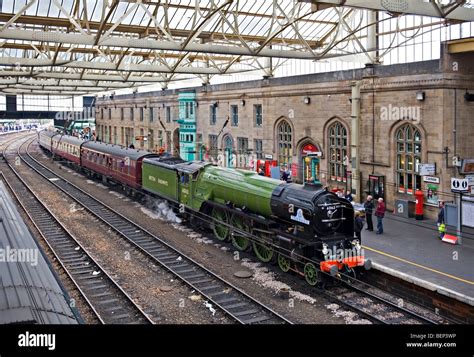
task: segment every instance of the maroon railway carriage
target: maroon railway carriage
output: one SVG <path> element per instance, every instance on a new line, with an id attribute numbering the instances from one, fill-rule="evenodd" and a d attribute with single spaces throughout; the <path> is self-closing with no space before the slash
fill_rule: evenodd
<path id="1" fill-rule="evenodd" d="M 53 137 L 59 135 L 57 132 L 53 131 L 45 130 L 40 130 L 38 134 L 38 140 L 39 146 L 45 149 L 50 152 L 52 152 L 52 146 L 51 141 Z"/>
<path id="2" fill-rule="evenodd" d="M 52 145 L 51 152 L 56 155 L 62 158 L 66 159 L 79 165 L 81 164 L 81 159 L 80 155 L 81 149 L 82 144 L 87 141 L 73 136 L 59 134 L 52 137 L 51 139 Z"/>
<path id="3" fill-rule="evenodd" d="M 144 158 L 160 156 L 146 151 L 126 148 L 116 145 L 92 141 L 88 141 L 83 144 L 81 148 L 81 166 L 119 183 L 135 188 L 140 188 L 142 183 L 142 162 Z"/>

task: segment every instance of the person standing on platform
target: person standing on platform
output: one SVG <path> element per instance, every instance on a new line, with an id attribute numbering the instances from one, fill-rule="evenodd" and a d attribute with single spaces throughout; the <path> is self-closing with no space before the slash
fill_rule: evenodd
<path id="1" fill-rule="evenodd" d="M 367 226 L 366 230 L 371 231 L 373 231 L 373 225 L 372 216 L 374 208 L 373 197 L 370 195 L 368 195 L 366 201 L 364 202 L 364 206 L 367 224 Z"/>
<path id="2" fill-rule="evenodd" d="M 361 232 L 363 228 L 364 224 L 364 222 L 362 217 L 361 212 L 357 211 L 355 212 L 354 227 L 354 231 L 357 239 L 361 242 Z"/>
<path id="3" fill-rule="evenodd" d="M 383 198 L 379 198 L 375 213 L 375 215 L 377 218 L 377 230 L 376 234 L 383 234 L 383 219 L 385 214 L 385 210 L 386 210 Z"/>
<path id="4" fill-rule="evenodd" d="M 351 191 L 349 190 L 345 193 L 347 194 L 343 197 L 350 202 L 351 202 L 353 201 L 353 197 Z"/>
<path id="5" fill-rule="evenodd" d="M 445 232 L 445 206 L 443 201 L 440 201 L 439 204 L 439 211 L 438 215 L 437 224 L 439 233 L 439 237 L 441 240 L 444 236 Z"/>
<path id="6" fill-rule="evenodd" d="M 439 210 L 437 223 L 438 227 L 439 225 L 445 223 L 445 206 L 443 201 L 440 201 L 439 204 Z"/>
<path id="7" fill-rule="evenodd" d="M 289 171 L 287 167 L 288 166 L 285 166 L 282 172 L 281 176 L 281 180 L 287 182 L 288 182 L 290 175 Z"/>

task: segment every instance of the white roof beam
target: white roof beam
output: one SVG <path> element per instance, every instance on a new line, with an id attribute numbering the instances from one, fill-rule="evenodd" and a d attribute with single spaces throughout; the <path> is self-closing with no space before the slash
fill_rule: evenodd
<path id="1" fill-rule="evenodd" d="M 116 82 L 125 82 L 124 77 L 119 75 L 103 74 L 87 74 L 81 75 L 81 73 L 53 72 L 48 72 L 34 71 L 33 73 L 22 71 L 15 71 L 5 70 L 0 72 L 0 78 L 5 77 L 25 77 L 30 76 L 36 78 L 50 78 L 55 79 L 84 80 Z M 154 76 L 143 76 L 131 75 L 128 79 L 129 82 L 151 83 L 154 82 L 163 82 L 162 77 Z"/>
<path id="2" fill-rule="evenodd" d="M 45 80 L 29 78 L 25 79 L 13 78 L 0 78 L 0 85 L 13 85 L 17 84 L 37 86 L 71 86 L 94 87 L 124 88 L 129 88 L 131 84 L 123 83 L 118 83 L 114 82 L 110 83 L 97 81 L 98 82 L 83 80 L 76 80 L 70 81 L 70 80 L 44 79 Z"/>
<path id="3" fill-rule="evenodd" d="M 7 66 L 41 67 L 56 67 L 75 68 L 97 70 L 107 70 L 123 72 L 138 72 L 161 73 L 199 74 L 224 74 L 222 70 L 216 68 L 204 67 L 181 66 L 174 69 L 164 65 L 144 64 L 122 63 L 117 67 L 115 63 L 111 62 L 70 61 L 57 59 L 55 62 L 49 59 L 10 57 L 0 57 L 0 65 Z M 227 74 L 244 72 L 246 70 L 230 70 L 224 73 Z"/>
<path id="4" fill-rule="evenodd" d="M 1 88 L 0 86 L 0 92 L 2 92 L 8 94 L 51 94 L 60 95 L 58 94 L 67 95 L 71 95 L 75 96 L 87 94 L 92 94 L 95 92 L 87 90 L 89 91 L 80 92 L 77 90 L 68 91 L 62 90 L 58 88 L 57 87 L 55 91 L 47 90 L 40 90 L 28 88 L 29 89 L 9 88 Z"/>
<path id="5" fill-rule="evenodd" d="M 320 9 L 330 6 L 342 6 L 367 9 L 381 11 L 387 11 L 393 13 L 417 15 L 461 21 L 474 21 L 474 9 L 462 6 L 467 1 L 457 1 L 457 6 L 447 8 L 445 12 L 443 12 L 443 8 L 433 0 L 428 2 L 424 0 L 409 0 L 391 1 L 369 0 L 297 0 L 303 2 L 310 3 L 316 6 Z"/>
<path id="6" fill-rule="evenodd" d="M 185 50 L 187 52 L 207 53 L 246 56 L 254 56 L 303 59 L 315 59 L 315 55 L 306 51 L 286 50 L 281 50 L 266 48 L 256 51 L 243 47 L 219 45 L 215 45 L 207 43 L 188 43 Z M 37 41 L 49 43 L 57 43 L 83 45 L 88 45 L 93 46 L 95 41 L 94 36 L 74 33 L 64 33 L 44 31 L 35 31 L 19 29 L 6 29 L 0 33 L 0 38 L 6 39 L 30 41 Z M 117 47 L 156 50 L 164 50 L 181 52 L 183 49 L 179 43 L 165 40 L 112 37 L 101 40 L 100 47 Z"/>
<path id="7" fill-rule="evenodd" d="M 43 86 L 35 86 L 39 90 L 43 90 L 49 93 L 54 94 L 57 90 L 70 91 L 93 92 L 105 91 L 108 90 L 116 88 L 102 87 L 92 87 L 70 86 L 49 86 L 45 85 Z M 16 85 L 0 85 L 0 90 L 3 90 L 7 88 L 26 89 L 30 89 L 34 88 L 30 85 L 14 84 Z M 129 87 L 131 87 L 131 83 L 130 85 Z"/>

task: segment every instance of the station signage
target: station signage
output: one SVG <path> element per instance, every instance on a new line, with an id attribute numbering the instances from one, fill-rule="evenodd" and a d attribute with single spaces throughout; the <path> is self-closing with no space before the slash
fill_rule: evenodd
<path id="1" fill-rule="evenodd" d="M 320 151 L 316 146 L 310 143 L 309 143 L 305 145 L 304 145 L 301 150 L 303 156 L 321 156 L 322 153 Z"/>
<path id="2" fill-rule="evenodd" d="M 468 181 L 467 179 L 451 178 L 451 191 L 454 192 L 462 193 L 463 192 L 469 192 L 469 186 Z"/>
<path id="3" fill-rule="evenodd" d="M 419 175 L 424 176 L 428 176 L 437 174 L 436 173 L 436 163 L 426 163 L 422 164 L 419 164 Z"/>
<path id="4" fill-rule="evenodd" d="M 474 159 L 465 159 L 461 161 L 463 162 L 462 163 L 460 171 L 461 174 L 474 174 Z"/>
<path id="5" fill-rule="evenodd" d="M 470 186 L 474 186 L 474 175 L 466 175 L 465 178 L 466 179 L 468 180 L 468 185 Z"/>
<path id="6" fill-rule="evenodd" d="M 439 184 L 440 183 L 440 179 L 439 177 L 431 176 L 423 176 L 423 181 L 429 183 Z"/>

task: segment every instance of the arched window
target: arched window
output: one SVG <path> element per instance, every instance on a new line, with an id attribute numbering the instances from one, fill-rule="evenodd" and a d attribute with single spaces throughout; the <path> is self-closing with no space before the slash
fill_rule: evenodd
<path id="1" fill-rule="evenodd" d="M 397 159 L 397 177 L 398 191 L 404 193 L 413 194 L 416 189 L 421 189 L 421 176 L 417 174 L 419 165 L 421 161 L 421 135 L 419 130 L 412 125 L 407 125 L 403 126 L 396 131 Z"/>
<path id="2" fill-rule="evenodd" d="M 292 145 L 292 129 L 290 125 L 287 121 L 283 120 L 282 122 L 278 124 L 277 130 L 278 152 L 278 161 L 280 166 L 290 165 L 292 158 L 293 154 Z"/>
<path id="3" fill-rule="evenodd" d="M 347 170 L 346 172 L 348 162 L 347 153 L 348 145 L 347 130 L 345 126 L 340 122 L 335 122 L 328 128 L 329 160 L 329 167 L 330 179 L 334 181 L 346 182 L 347 178 Z"/>

